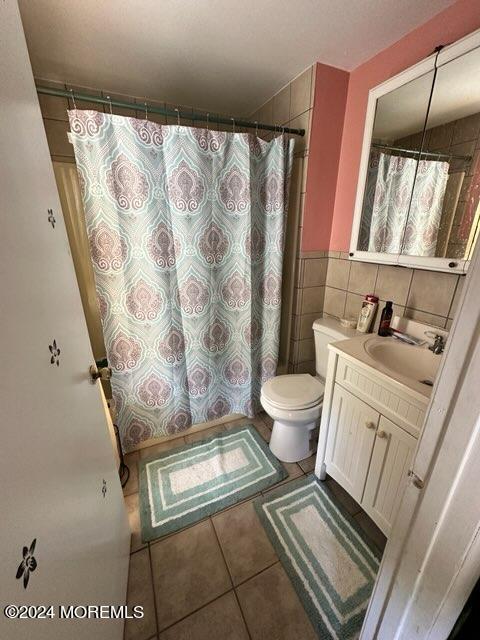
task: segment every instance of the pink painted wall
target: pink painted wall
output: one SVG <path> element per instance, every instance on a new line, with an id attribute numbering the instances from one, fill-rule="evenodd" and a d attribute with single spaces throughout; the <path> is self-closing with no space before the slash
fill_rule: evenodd
<path id="1" fill-rule="evenodd" d="M 317 63 L 316 68 L 314 105 L 311 126 L 306 193 L 303 223 L 302 251 L 323 250 L 328 249 L 332 224 L 332 213 L 334 209 L 336 186 L 339 164 L 349 76 L 348 72 L 323 64 Z"/>
<path id="2" fill-rule="evenodd" d="M 309 251 L 326 249 L 348 251 L 350 239 L 368 95 L 370 89 L 429 55 L 437 45 L 451 43 L 480 27 L 480 0 L 458 0 L 457 2 L 360 66 L 350 73 L 338 168 L 335 187 L 334 206 L 331 210 L 321 204 L 323 198 L 319 184 L 314 178 L 310 179 L 310 156 L 307 184 L 307 197 L 304 220 L 304 232 L 302 240 L 302 251 Z M 324 135 L 320 125 L 311 131 L 310 154 L 321 154 L 323 145 L 320 136 Z M 317 77 L 315 107 L 319 96 L 325 91 Z M 323 185 L 330 204 L 332 184 Z M 324 229 L 331 229 L 328 247 L 326 243 Z M 337 159 L 334 155 L 332 164 L 337 164 Z"/>

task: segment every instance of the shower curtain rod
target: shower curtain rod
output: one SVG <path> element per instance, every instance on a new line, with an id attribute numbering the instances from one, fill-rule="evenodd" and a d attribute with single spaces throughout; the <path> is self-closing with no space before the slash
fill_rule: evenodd
<path id="1" fill-rule="evenodd" d="M 379 143 L 372 143 L 372 147 L 393 151 L 403 152 L 406 153 L 410 153 L 427 157 L 432 157 L 443 158 L 456 159 L 468 161 L 471 161 L 472 156 L 464 155 L 465 156 L 452 154 L 429 152 L 421 152 L 417 150 L 412 150 L 399 147 L 395 147 L 387 145 L 383 145 Z"/>
<path id="2" fill-rule="evenodd" d="M 192 113 L 183 113 L 179 110 L 175 110 L 152 106 L 145 102 L 142 109 L 142 103 L 132 103 L 110 98 L 75 92 L 71 90 L 65 90 L 42 86 L 37 86 L 36 89 L 39 94 L 70 98 L 75 101 L 86 101 L 106 105 L 113 107 L 119 107 L 133 109 L 137 111 L 145 111 L 146 114 L 151 113 L 178 118 L 182 118 L 190 120 L 216 123 L 221 124 L 276 132 L 281 133 L 287 133 L 301 136 L 305 136 L 305 129 L 299 129 L 254 122 L 230 117 L 210 117 L 210 114 Z"/>

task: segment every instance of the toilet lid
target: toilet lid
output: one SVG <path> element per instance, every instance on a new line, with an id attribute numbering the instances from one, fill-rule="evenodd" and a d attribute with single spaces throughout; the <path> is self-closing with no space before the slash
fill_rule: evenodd
<path id="1" fill-rule="evenodd" d="M 262 393 L 267 400 L 279 408 L 290 409 L 306 409 L 318 403 L 322 399 L 324 392 L 324 386 L 321 381 L 309 374 L 290 374 L 273 377 L 262 386 Z"/>

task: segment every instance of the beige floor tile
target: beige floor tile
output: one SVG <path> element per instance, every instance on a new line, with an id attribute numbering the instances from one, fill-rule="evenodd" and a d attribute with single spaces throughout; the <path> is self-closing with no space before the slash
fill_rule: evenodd
<path id="1" fill-rule="evenodd" d="M 160 442 L 156 444 L 146 448 L 140 450 L 140 459 L 152 458 L 159 454 L 163 453 L 166 451 L 185 445 L 185 437 L 180 437 L 164 442 Z"/>
<path id="2" fill-rule="evenodd" d="M 248 640 L 249 636 L 237 601 L 234 592 L 232 591 L 202 608 L 160 634 L 159 640 Z"/>
<path id="3" fill-rule="evenodd" d="M 271 434 L 271 430 L 269 429 L 261 418 L 257 417 L 257 418 L 251 420 L 251 422 L 255 427 L 258 432 L 266 442 L 270 441 Z"/>
<path id="4" fill-rule="evenodd" d="M 130 495 L 130 494 L 138 492 L 138 462 L 140 458 L 140 451 L 135 451 L 125 455 L 125 463 L 128 467 L 130 472 L 129 479 L 126 485 L 123 489 L 124 496 Z"/>
<path id="5" fill-rule="evenodd" d="M 297 463 L 290 463 L 282 462 L 282 464 L 285 468 L 288 474 L 288 480 L 291 480 L 299 477 L 303 475 L 303 471 Z M 287 479 L 283 481 L 284 483 Z"/>
<path id="6" fill-rule="evenodd" d="M 362 510 L 356 516 L 355 514 L 355 519 L 367 535 L 378 548 L 382 553 L 387 543 L 387 539 L 383 533 L 365 512 Z"/>
<path id="7" fill-rule="evenodd" d="M 173 535 L 150 546 L 156 598 L 159 630 L 164 629 L 231 589 L 231 582 L 211 520 L 205 520 L 197 525 Z"/>
<path id="8" fill-rule="evenodd" d="M 288 463 L 282 462 L 282 464 L 286 470 L 288 474 L 287 478 L 267 489 L 261 492 L 264 495 L 268 494 L 271 491 L 282 485 L 287 483 L 304 475 L 302 470 L 297 463 Z"/>
<path id="9" fill-rule="evenodd" d="M 272 429 L 274 421 L 273 420 L 270 416 L 265 413 L 261 413 L 259 417 L 260 417 L 269 429 Z"/>
<path id="10" fill-rule="evenodd" d="M 334 480 L 332 478 L 328 478 L 326 482 L 327 486 L 331 491 L 339 502 L 346 510 L 350 515 L 354 515 L 360 512 L 361 508 L 359 504 Z"/>
<path id="11" fill-rule="evenodd" d="M 293 588 L 289 579 L 281 565 L 278 563 L 239 586 L 236 590 L 239 600 L 252 640 L 314 640 L 316 636 L 305 611 Z"/>
<path id="12" fill-rule="evenodd" d="M 298 462 L 298 464 L 304 473 L 309 473 L 313 471 L 315 467 L 316 458 L 316 454 L 313 455 L 305 459 Z"/>
<path id="13" fill-rule="evenodd" d="M 258 573 L 278 560 L 275 552 L 256 514 L 252 501 L 248 501 L 216 515 L 212 519 L 222 550 L 230 572 L 234 585 L 237 585 Z"/>
<path id="14" fill-rule="evenodd" d="M 146 546 L 148 544 L 141 541 L 141 532 L 139 510 L 139 493 L 134 493 L 125 497 L 125 503 L 132 537 L 131 538 L 131 551 L 132 553 Z"/>
<path id="15" fill-rule="evenodd" d="M 190 434 L 185 436 L 185 440 L 187 444 L 191 444 L 191 443 L 206 439 L 214 435 L 224 432 L 226 429 L 225 424 L 221 424 L 210 428 Z"/>
<path id="16" fill-rule="evenodd" d="M 130 564 L 127 595 L 127 606 L 132 607 L 137 605 L 143 607 L 144 617 L 136 619 L 126 620 L 125 625 L 124 640 L 146 640 L 151 638 L 155 634 L 156 630 L 154 598 L 148 547 L 130 556 Z"/>

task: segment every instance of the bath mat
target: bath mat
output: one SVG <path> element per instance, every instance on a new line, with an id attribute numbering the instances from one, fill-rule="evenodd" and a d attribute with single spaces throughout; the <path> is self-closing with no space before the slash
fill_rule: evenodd
<path id="1" fill-rule="evenodd" d="M 267 444 L 252 425 L 245 425 L 169 451 L 139 463 L 139 490 L 142 539 L 146 542 L 178 530 L 256 493 L 284 479 L 288 475 L 281 463 L 271 453 Z"/>
<path id="2" fill-rule="evenodd" d="M 257 513 L 318 635 L 321 640 L 347 640 L 358 638 L 379 566 L 380 553 L 366 537 L 352 517 L 334 502 L 333 494 L 313 474 L 277 488 L 254 502 Z"/>

